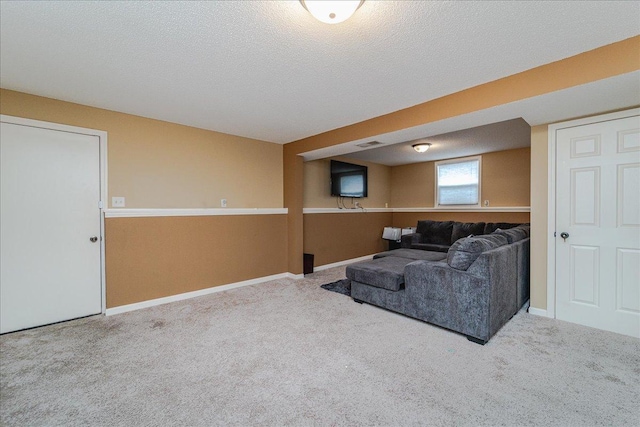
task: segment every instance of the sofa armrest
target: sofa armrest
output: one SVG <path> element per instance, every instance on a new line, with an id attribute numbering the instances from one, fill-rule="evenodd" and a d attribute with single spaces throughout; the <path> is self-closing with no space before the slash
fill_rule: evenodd
<path id="1" fill-rule="evenodd" d="M 412 233 L 410 234 L 406 234 L 401 236 L 401 247 L 404 248 L 410 248 L 413 243 L 420 243 L 423 236 L 419 233 Z"/>
<path id="2" fill-rule="evenodd" d="M 488 279 L 466 271 L 457 270 L 450 267 L 445 263 L 430 263 L 422 261 L 416 261 L 407 265 L 404 270 L 408 309 L 419 318 L 426 321 L 476 338 L 482 341 L 488 341 L 491 335 L 490 320 L 490 284 Z"/>

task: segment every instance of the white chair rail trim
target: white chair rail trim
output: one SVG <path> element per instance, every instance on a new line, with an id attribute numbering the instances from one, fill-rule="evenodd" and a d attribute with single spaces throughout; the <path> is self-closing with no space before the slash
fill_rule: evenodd
<path id="1" fill-rule="evenodd" d="M 142 217 L 159 217 L 182 216 L 223 216 L 246 215 L 273 215 L 288 214 L 288 208 L 253 208 L 231 209 L 227 208 L 195 209 L 117 209 L 112 208 L 104 210 L 105 218 L 119 218 Z"/>
<path id="2" fill-rule="evenodd" d="M 393 209 L 389 208 L 303 208 L 303 214 L 314 214 L 337 213 L 368 213 L 389 212 L 393 212 Z"/>
<path id="3" fill-rule="evenodd" d="M 528 206 L 523 207 L 463 207 L 457 208 L 449 207 L 445 208 L 441 207 L 435 208 L 394 208 L 392 212 L 530 212 L 531 208 Z"/>
<path id="4" fill-rule="evenodd" d="M 380 212 L 406 213 L 417 212 L 530 212 L 531 208 L 527 206 L 528 207 L 484 207 L 462 208 L 433 208 L 429 207 L 421 208 L 365 208 L 348 209 L 332 208 L 303 208 L 303 214 L 315 214 L 338 213 L 367 213 L 371 212 L 375 213 Z"/>

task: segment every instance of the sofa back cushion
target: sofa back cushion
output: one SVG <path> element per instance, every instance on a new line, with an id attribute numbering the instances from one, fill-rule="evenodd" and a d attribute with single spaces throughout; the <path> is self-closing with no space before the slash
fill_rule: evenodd
<path id="1" fill-rule="evenodd" d="M 528 237 L 528 232 L 521 227 L 516 227 L 504 230 L 499 228 L 492 234 L 504 236 L 507 240 L 509 244 L 522 240 Z"/>
<path id="2" fill-rule="evenodd" d="M 530 237 L 530 225 L 528 224 L 522 224 L 516 227 L 520 229 L 521 229 L 526 233 L 526 237 Z"/>
<path id="3" fill-rule="evenodd" d="M 472 236 L 460 239 L 453 244 L 449 250 L 447 256 L 447 264 L 454 269 L 466 271 L 483 252 L 508 244 L 506 237 L 496 234 L 488 235 Z"/>
<path id="4" fill-rule="evenodd" d="M 483 222 L 469 223 L 455 222 L 453 226 L 451 238 L 451 244 L 452 244 L 461 238 L 466 237 L 472 235 L 480 235 L 484 234 L 485 223 Z"/>
<path id="5" fill-rule="evenodd" d="M 422 220 L 417 223 L 416 233 L 421 234 L 421 243 L 430 243 L 442 245 L 450 245 L 454 222 L 452 221 L 442 221 Z"/>
<path id="6" fill-rule="evenodd" d="M 518 226 L 518 224 L 516 223 L 512 223 L 500 222 L 498 223 L 486 223 L 485 227 L 484 232 L 483 234 L 488 235 L 492 233 L 498 229 L 499 228 L 503 230 L 509 229 Z"/>

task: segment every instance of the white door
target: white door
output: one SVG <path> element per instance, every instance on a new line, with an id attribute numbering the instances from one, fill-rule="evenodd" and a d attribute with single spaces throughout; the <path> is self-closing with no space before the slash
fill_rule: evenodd
<path id="1" fill-rule="evenodd" d="M 640 117 L 636 116 L 557 130 L 556 245 L 556 318 L 568 321 L 632 336 L 640 337 Z"/>
<path id="2" fill-rule="evenodd" d="M 100 154 L 99 137 L 0 122 L 0 333 L 8 332 L 99 313 L 102 307 L 100 223 Z"/>

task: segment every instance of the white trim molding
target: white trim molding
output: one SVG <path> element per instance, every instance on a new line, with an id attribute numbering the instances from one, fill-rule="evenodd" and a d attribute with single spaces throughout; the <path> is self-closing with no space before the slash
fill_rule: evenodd
<path id="1" fill-rule="evenodd" d="M 393 213 L 412 212 L 486 212 L 503 212 L 507 213 L 512 212 L 530 212 L 531 208 L 528 206 L 524 207 L 463 207 L 457 208 L 453 207 L 433 208 L 435 207 L 399 208 L 393 208 Z"/>
<path id="2" fill-rule="evenodd" d="M 348 209 L 342 208 L 303 208 L 303 214 L 316 214 L 339 213 L 372 213 L 389 212 L 393 212 L 393 209 L 389 208 L 352 208 Z"/>
<path id="3" fill-rule="evenodd" d="M 531 314 L 534 315 L 544 317 L 550 317 L 548 314 L 547 310 L 533 307 L 529 307 L 527 311 Z"/>
<path id="4" fill-rule="evenodd" d="M 105 315 L 109 316 L 170 303 L 189 299 L 246 286 L 248 286 L 285 278 L 290 278 L 297 279 L 302 277 L 302 275 L 294 275 L 290 273 L 282 273 L 274 275 L 223 285 L 203 289 L 169 296 L 140 302 L 106 309 Z"/>
<path id="5" fill-rule="evenodd" d="M 640 108 L 635 108 L 622 111 L 552 124 L 548 126 L 548 202 L 547 255 L 547 307 L 546 309 L 547 317 L 556 318 L 556 238 L 554 235 L 556 231 L 556 185 L 557 163 L 556 158 L 557 132 L 562 129 L 580 126 L 630 117 L 640 115 Z"/>
<path id="6" fill-rule="evenodd" d="M 505 213 L 520 212 L 530 212 L 531 208 L 527 206 L 525 207 L 463 207 L 455 208 L 451 207 L 441 208 L 426 207 L 404 208 L 375 208 L 353 209 L 327 208 L 303 208 L 303 214 L 316 214 L 339 213 L 366 213 L 371 212 L 375 213 L 380 212 L 405 213 L 439 212 L 501 212 Z"/>
<path id="7" fill-rule="evenodd" d="M 99 205 L 100 212 L 105 212 L 104 206 L 107 206 L 108 194 L 108 157 L 107 153 L 108 135 L 106 131 L 79 127 L 68 125 L 24 118 L 6 115 L 0 115 L 0 122 L 51 130 L 94 136 L 99 139 L 100 198 Z M 100 231 L 101 235 L 100 244 L 101 253 L 100 257 L 101 269 L 101 312 L 105 314 L 106 308 L 106 283 L 105 237 L 104 215 L 100 214 Z"/>
<path id="8" fill-rule="evenodd" d="M 125 209 L 110 208 L 105 211 L 105 218 L 112 218 L 150 217 L 196 216 L 224 216 L 247 215 L 279 215 L 288 213 L 288 208 L 252 208 L 230 209 L 226 208 L 196 209 Z"/>
<path id="9" fill-rule="evenodd" d="M 372 259 L 374 254 L 369 255 L 351 259 L 337 262 L 320 266 L 314 268 L 314 272 L 316 271 L 320 271 L 332 268 L 346 265 L 351 264 L 355 262 L 370 260 Z"/>

